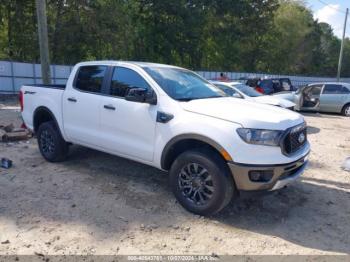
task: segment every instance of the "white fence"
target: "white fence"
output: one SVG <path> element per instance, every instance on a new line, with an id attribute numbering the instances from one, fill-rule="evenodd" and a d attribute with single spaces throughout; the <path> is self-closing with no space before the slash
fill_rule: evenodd
<path id="1" fill-rule="evenodd" d="M 42 84 L 41 68 L 40 64 L 25 63 L 5 61 L 0 61 L 0 93 L 10 94 L 17 93 L 22 84 Z M 56 65 L 51 65 L 51 76 L 53 84 L 65 84 L 72 68 L 72 66 Z"/>
<path id="2" fill-rule="evenodd" d="M 0 94 L 13 94 L 17 93 L 21 85 L 26 84 L 42 84 L 41 72 L 41 68 L 39 64 L 4 61 L 0 61 Z M 233 80 L 237 80 L 241 78 L 264 77 L 274 77 L 278 78 L 283 77 L 291 78 L 293 85 L 298 86 L 316 82 L 329 82 L 336 81 L 336 78 L 309 77 L 284 75 L 276 75 L 255 73 L 224 72 L 227 77 Z M 51 75 L 53 84 L 65 84 L 72 69 L 72 66 L 58 65 L 51 65 Z M 221 72 L 207 71 L 198 71 L 198 73 L 207 79 L 217 79 L 220 75 Z M 340 81 L 346 82 L 350 82 L 350 78 L 345 78 Z"/>

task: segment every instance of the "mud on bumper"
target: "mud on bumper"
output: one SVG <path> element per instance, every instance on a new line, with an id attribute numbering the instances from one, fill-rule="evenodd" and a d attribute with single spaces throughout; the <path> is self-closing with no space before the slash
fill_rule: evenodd
<path id="1" fill-rule="evenodd" d="M 288 184 L 296 180 L 304 171 L 306 167 L 308 162 L 307 158 L 308 154 L 300 159 L 291 163 L 286 164 L 270 165 L 254 165 L 242 164 L 231 162 L 228 163 L 230 169 L 236 184 L 237 189 L 241 191 L 271 191 L 279 189 L 284 187 Z"/>

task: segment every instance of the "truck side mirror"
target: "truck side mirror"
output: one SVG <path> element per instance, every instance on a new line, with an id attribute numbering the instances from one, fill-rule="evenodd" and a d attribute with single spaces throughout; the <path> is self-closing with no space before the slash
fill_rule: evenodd
<path id="1" fill-rule="evenodd" d="M 126 100 L 128 101 L 144 103 L 148 103 L 153 105 L 157 104 L 157 98 L 153 90 L 149 91 L 148 90 L 144 88 L 140 88 L 136 87 L 137 88 L 130 88 L 127 93 L 125 97 Z"/>
<path id="2" fill-rule="evenodd" d="M 232 97 L 239 98 L 244 98 L 238 93 L 234 93 L 233 92 Z"/>

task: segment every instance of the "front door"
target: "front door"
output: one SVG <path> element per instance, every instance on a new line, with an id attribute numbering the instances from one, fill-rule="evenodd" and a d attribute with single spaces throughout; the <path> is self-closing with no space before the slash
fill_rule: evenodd
<path id="1" fill-rule="evenodd" d="M 103 97 L 100 107 L 101 116 L 100 121 L 101 130 L 102 134 L 101 145 L 110 151 L 120 155 L 128 156 L 149 162 L 153 160 L 157 109 L 157 105 L 151 105 L 147 103 L 133 102 L 125 100 L 125 96 L 130 88 L 144 88 L 150 91 L 152 90 L 150 86 L 138 70 L 125 67 L 114 67 L 112 73 L 111 80 L 109 86 L 109 96 Z"/>
<path id="2" fill-rule="evenodd" d="M 304 88 L 301 94 L 300 98 L 301 110 L 310 111 L 319 111 L 320 105 L 320 96 L 323 85 L 321 84 L 314 84 L 316 85 L 311 85 Z"/>

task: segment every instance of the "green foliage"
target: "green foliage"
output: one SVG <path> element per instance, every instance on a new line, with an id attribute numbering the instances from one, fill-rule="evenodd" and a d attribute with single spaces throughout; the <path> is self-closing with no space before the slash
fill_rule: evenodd
<path id="1" fill-rule="evenodd" d="M 14 58 L 18 60 L 27 61 L 36 60 L 39 52 L 38 47 L 36 24 L 36 18 L 35 3 L 34 1 L 16 0 L 1 0 L 0 5 L 0 59 L 9 59 Z"/>
<path id="2" fill-rule="evenodd" d="M 175 1 L 153 0 L 47 0 L 47 7 L 50 54 L 52 63 L 61 64 L 73 64 L 83 60 L 108 59 L 148 61 L 173 64 L 199 70 L 250 71 L 258 72 L 332 76 L 336 75 L 340 41 L 333 33 L 329 25 L 314 20 L 311 12 L 301 1 L 283 0 L 179 0 Z M 39 60 L 36 23 L 35 0 L 1 0 L 0 5 L 0 59 L 8 59 L 34 62 Z M 343 76 L 350 76 L 350 39 L 345 41 Z"/>

